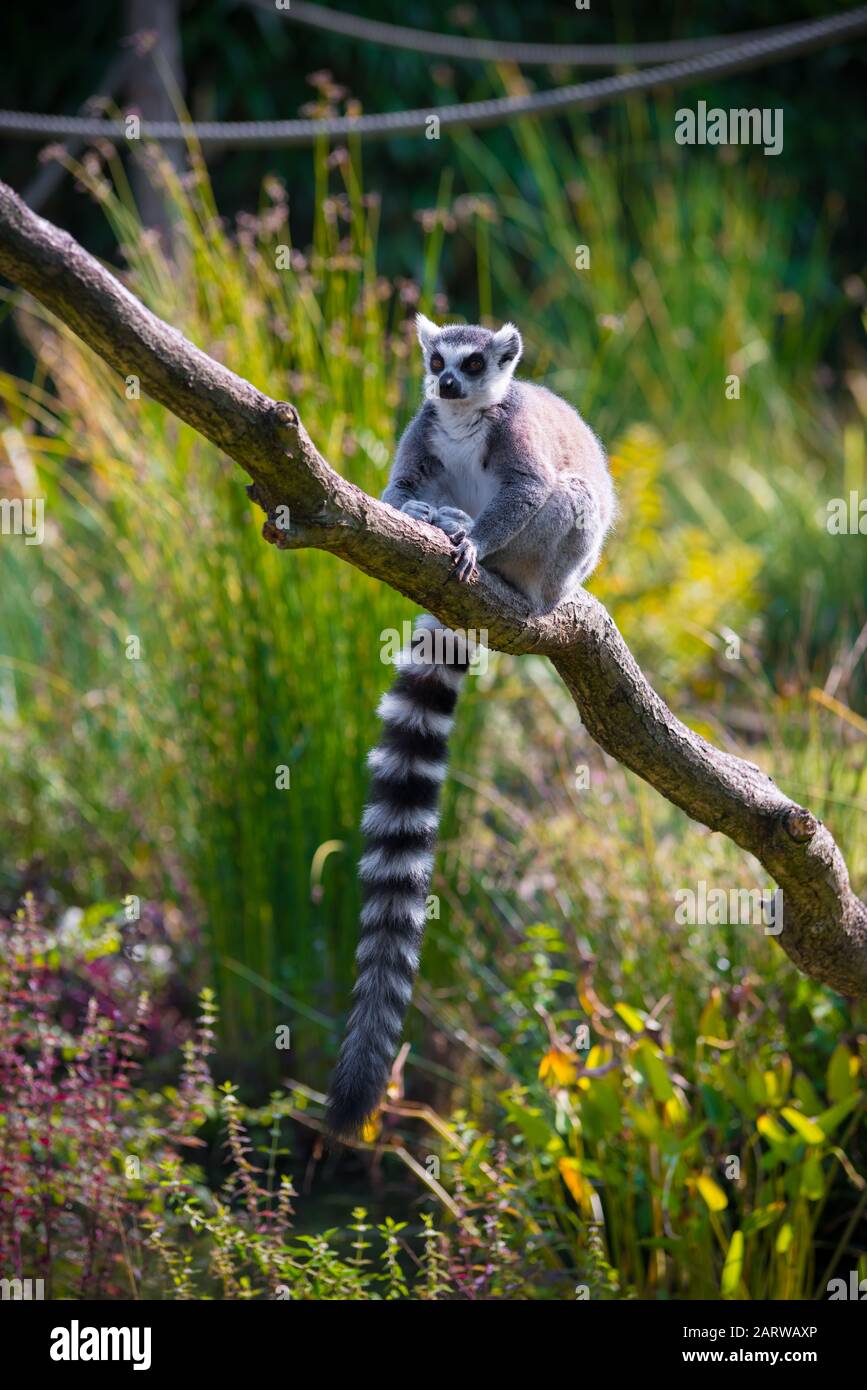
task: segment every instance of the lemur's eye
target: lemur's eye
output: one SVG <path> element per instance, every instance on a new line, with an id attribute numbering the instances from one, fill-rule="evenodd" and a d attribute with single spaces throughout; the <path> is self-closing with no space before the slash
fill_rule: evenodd
<path id="1" fill-rule="evenodd" d="M 484 358 L 479 354 L 473 354 L 462 362 L 461 366 L 463 371 L 471 375 L 479 374 L 483 370 L 485 365 Z"/>
<path id="2" fill-rule="evenodd" d="M 430 363 L 430 367 L 433 372 L 438 373 L 444 368 L 444 360 L 438 352 L 431 355 Z"/>

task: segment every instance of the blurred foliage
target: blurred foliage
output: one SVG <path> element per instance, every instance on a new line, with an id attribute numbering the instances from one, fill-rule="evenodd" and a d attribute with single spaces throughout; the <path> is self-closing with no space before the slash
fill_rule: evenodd
<path id="1" fill-rule="evenodd" d="M 295 117 L 313 98 L 308 77 L 325 69 L 366 112 L 409 109 L 502 95 L 505 74 L 475 62 L 452 63 L 320 32 L 239 0 L 181 0 L 180 17 L 187 104 L 195 119 L 274 119 Z M 835 266 L 860 264 L 866 206 L 860 154 L 867 136 L 867 114 L 862 101 L 863 63 L 856 44 L 838 46 L 704 86 L 689 94 L 713 105 L 784 107 L 785 150 L 772 161 L 779 176 L 796 181 L 799 191 L 793 276 L 810 248 L 829 189 L 841 203 L 831 248 Z M 522 7 L 481 0 L 444 7 L 433 0 L 415 0 L 410 14 L 400 0 L 368 0 L 365 5 L 342 6 L 365 16 L 434 31 L 533 42 L 647 41 L 740 32 L 833 14 L 847 7 L 846 0 L 798 0 L 782 9 L 776 0 L 734 0 L 722 10 L 710 0 L 675 0 L 664 7 L 649 0 L 623 0 L 579 12 L 558 0 Z M 13 109 L 71 114 L 96 91 L 124 36 L 124 7 L 109 0 L 69 0 L 39 30 L 39 62 L 32 62 L 34 16 L 23 6 L 5 6 L 0 15 L 0 38 L 4 55 L 4 105 Z M 412 215 L 435 202 L 442 175 L 454 165 L 454 142 L 403 139 L 369 143 L 365 150 L 365 183 L 388 191 L 383 205 L 383 272 L 420 278 L 421 263 Z M 229 151 L 214 155 L 213 172 L 219 205 L 229 213 L 251 206 L 267 173 L 282 177 L 290 190 L 297 236 L 305 242 L 312 237 L 316 198 L 306 150 Z M 114 248 L 103 226 L 67 180 L 44 211 L 94 248 L 110 256 Z M 38 144 L 7 140 L 0 152 L 0 176 L 21 190 L 33 177 Z M 444 266 L 449 295 L 463 314 L 475 315 L 473 264 L 457 249 Z M 591 125 L 605 151 L 628 138 L 629 118 L 621 106 L 595 112 Z M 671 114 L 662 106 L 640 154 L 651 165 L 664 145 L 673 147 Z M 596 76 L 597 70 L 529 68 L 526 76 L 540 89 Z M 521 178 L 508 128 L 485 132 L 485 144 Z M 716 151 L 693 152 L 691 158 L 716 167 Z M 543 128 L 554 136 L 566 123 L 548 121 Z"/>
<path id="2" fill-rule="evenodd" d="M 234 1039 L 269 1032 L 282 991 L 300 992 L 314 1018 L 349 975 L 357 910 L 354 870 L 358 817 L 383 670 L 380 637 L 413 611 L 393 594 L 322 553 L 300 554 L 291 569 L 260 539 L 260 519 L 232 462 L 104 367 L 68 332 L 36 321 L 27 329 L 42 364 L 32 384 L 5 377 L 1 389 L 11 422 L 6 438 L 16 468 L 37 470 L 52 522 L 49 544 L 22 550 L 6 575 L 1 664 L 8 696 L 5 746 L 22 783 L 14 814 L 17 852 L 27 859 L 49 839 L 69 852 L 54 859 L 53 873 L 73 873 L 83 849 L 100 892 L 146 894 L 159 881 L 183 903 L 203 903 Z M 317 164 L 324 197 L 315 246 L 308 256 L 292 247 L 283 187 L 273 180 L 261 217 L 246 217 L 232 240 L 218 221 L 204 173 L 190 192 L 170 182 L 180 215 L 173 267 L 95 167 L 80 172 L 103 203 L 130 260 L 133 286 L 156 311 L 267 390 L 286 384 L 325 455 L 345 460 L 352 477 L 369 491 L 381 492 L 391 454 L 407 348 L 401 295 L 375 273 L 376 206 L 367 207 L 346 163 L 344 193 L 327 200 L 325 156 Z M 179 306 L 176 275 L 190 288 Z M 250 973 L 274 995 L 249 986 Z"/>
<path id="3" fill-rule="evenodd" d="M 176 1086 L 141 1085 L 153 1011 L 148 993 L 135 994 L 142 979 L 122 981 L 101 1003 L 93 994 L 79 1017 L 67 1017 L 64 985 L 66 972 L 79 973 L 91 954 L 79 936 L 59 932 L 42 906 L 30 895 L 11 920 L 0 919 L 0 1185 L 0 1258 L 6 1279 L 43 1279 L 47 1299 L 163 1299 L 422 1300 L 535 1297 L 534 1274 L 539 1263 L 519 1250 L 520 1225 L 497 1191 L 483 1219 L 458 1184 L 457 1200 L 444 1193 L 452 1228 L 440 1229 L 442 1212 L 426 1210 L 409 1225 L 388 1215 L 371 1222 L 364 1207 L 355 1207 L 344 1227 L 308 1233 L 296 1229 L 296 1197 L 281 1140 L 287 1101 L 277 1094 L 264 1112 L 247 1112 L 231 1082 L 216 1086 L 211 1073 L 218 1014 L 212 990 L 201 991 L 199 1017 L 183 1044 Z M 225 1149 L 221 1180 L 214 1189 L 190 1154 Z"/>
<path id="4" fill-rule="evenodd" d="M 555 1248 L 588 1297 L 601 1297 L 583 1263 L 595 1238 L 614 1272 L 615 1297 L 825 1298 L 828 1278 L 863 1264 L 867 1201 L 864 1107 L 867 1100 L 867 1011 L 798 974 L 759 920 L 680 924 L 674 906 L 703 882 L 729 895 L 772 891 L 761 866 L 723 837 L 691 824 L 574 729 L 574 711 L 541 662 L 518 683 L 518 661 L 498 659 L 500 716 L 471 779 L 466 779 L 441 877 L 448 883 L 448 940 L 455 962 L 451 987 L 420 986 L 419 1007 L 449 1047 L 462 1110 L 457 1116 L 466 1152 L 446 1151 L 479 1197 L 486 1187 L 482 1160 L 504 1153 L 512 1203 L 523 1212 L 529 1249 Z M 754 657 L 746 649 L 738 666 L 765 727 L 749 753 L 795 795 L 811 802 L 835 829 L 857 885 L 867 882 L 867 760 L 848 723 L 805 701 L 765 699 Z M 702 719 L 685 718 L 719 742 L 727 735 L 701 701 Z M 456 1093 L 440 1082 L 435 1096 L 443 1107 Z"/>
<path id="5" fill-rule="evenodd" d="M 827 529 L 827 501 L 867 488 L 864 442 L 867 392 L 862 326 L 842 397 L 826 393 L 836 380 L 826 364 L 831 339 L 840 339 L 841 322 L 867 295 L 860 275 L 832 283 L 828 245 L 841 213 L 839 201 L 828 196 L 808 249 L 800 244 L 802 183 L 782 176 L 753 152 L 731 147 L 726 162 L 684 159 L 677 147 L 653 139 L 652 106 L 638 99 L 626 105 L 620 134 L 604 145 L 576 118 L 567 133 L 526 120 L 513 128 L 517 157 L 498 159 L 484 140 L 469 135 L 459 147 L 463 165 L 488 191 L 484 197 L 456 199 L 451 220 L 475 244 L 480 299 L 521 320 L 530 367 L 580 408 L 606 442 L 615 441 L 640 421 L 650 426 L 666 450 L 652 517 L 644 500 L 635 513 L 623 471 L 622 550 L 615 541 L 609 550 L 623 565 L 636 544 L 635 521 L 644 517 L 634 571 L 642 587 L 644 546 L 656 542 L 671 564 L 689 565 L 680 545 L 695 546 L 696 573 L 732 602 L 726 627 L 735 633 L 746 615 L 743 588 L 755 577 L 757 603 L 767 616 L 763 642 L 769 676 L 784 690 L 790 677 L 816 679 L 851 649 L 867 620 L 867 550 L 860 535 L 834 536 Z M 669 618 L 714 642 L 706 592 L 699 583 L 669 607 Z M 860 705 L 867 693 L 863 666 L 855 667 L 847 693 Z M 752 569 L 746 548 L 763 557 L 760 574 Z M 599 582 L 604 591 L 608 572 L 604 560 Z"/>
<path id="6" fill-rule="evenodd" d="M 20 323 L 39 364 L 33 381 L 4 374 L 6 476 L 16 491 L 46 496 L 49 544 L 4 547 L 0 659 L 4 693 L 5 828 L 24 862 L 52 845 L 51 867 L 83 895 L 168 895 L 205 918 L 230 1042 L 270 1059 L 269 1036 L 287 1008 L 303 1015 L 298 1042 L 319 1071 L 323 1019 L 335 1014 L 349 978 L 356 931 L 357 829 L 377 694 L 383 683 L 382 635 L 410 615 L 407 604 L 331 557 L 311 552 L 286 559 L 263 545 L 234 465 L 109 369 L 31 304 Z M 816 576 L 807 622 L 830 606 L 837 618 L 833 635 L 807 625 L 799 607 L 801 557 L 782 570 L 770 533 L 742 522 L 744 490 L 757 491 L 776 525 L 787 527 L 788 497 L 807 467 L 830 480 L 834 467 L 811 460 L 813 437 L 833 442 L 838 428 L 827 414 L 818 425 L 786 387 L 810 388 L 810 353 L 789 351 L 772 316 L 780 291 L 773 277 L 742 274 L 759 236 L 773 265 L 785 260 L 778 220 L 763 222 L 750 184 L 729 188 L 724 257 L 711 247 L 717 215 L 711 210 L 696 280 L 708 293 L 707 322 L 728 317 L 737 328 L 703 335 L 665 307 L 682 280 L 676 246 L 656 241 L 662 211 L 685 196 L 698 217 L 710 200 L 706 170 L 633 189 L 626 210 L 616 159 L 587 171 L 584 134 L 557 150 L 525 123 L 521 137 L 537 189 L 534 218 L 490 166 L 491 192 L 482 204 L 444 203 L 423 219 L 424 277 L 390 282 L 377 271 L 380 201 L 360 188 L 357 153 L 318 151 L 312 164 L 320 207 L 312 247 L 296 246 L 283 184 L 268 180 L 260 209 L 228 229 L 219 218 L 206 171 L 194 153 L 194 177 L 183 181 L 152 155 L 176 221 L 172 264 L 156 236 L 141 231 L 119 160 L 88 155 L 76 174 L 103 208 L 128 261 L 130 284 L 155 310 L 265 390 L 291 395 L 322 451 L 367 491 L 381 491 L 398 431 L 417 399 L 419 371 L 410 313 L 419 304 L 442 316 L 449 306 L 436 286 L 445 244 L 460 241 L 476 250 L 480 300 L 527 295 L 528 370 L 539 370 L 607 433 L 620 429 L 612 460 L 620 491 L 622 543 L 614 540 L 594 582 L 641 658 L 664 680 L 707 699 L 730 682 L 738 663 L 715 661 L 734 635 L 757 655 L 770 634 L 758 624 L 761 586 L 774 579 L 789 598 L 767 642 L 797 625 L 807 680 L 845 655 L 864 616 L 863 553 L 824 531 L 814 495 L 801 488 L 798 519 L 837 548 Z M 584 225 L 604 256 L 590 278 L 570 267 L 563 253 L 576 237 L 570 192 L 581 169 L 593 180 Z M 727 401 L 722 386 L 735 342 L 754 332 L 777 348 L 765 350 L 760 390 L 745 369 L 744 401 Z M 470 763 L 482 720 L 499 695 L 495 681 L 472 690 L 459 725 L 455 762 Z M 620 279 L 631 280 L 625 332 L 610 332 L 602 310 Z M 539 266 L 524 286 L 513 282 L 507 250 Z M 435 933 L 425 970 L 436 981 L 447 968 Z M 641 238 L 634 261 L 612 233 L 620 224 Z M 841 700 L 861 688 L 857 661 L 836 687 Z M 769 479 L 756 469 L 772 447 L 779 466 Z M 787 657 L 774 670 L 777 684 L 793 676 Z M 497 242 L 478 240 L 494 218 Z M 824 337 L 815 325 L 810 346 L 818 354 Z"/>
<path id="7" fill-rule="evenodd" d="M 613 571 L 603 571 L 598 586 L 599 595 L 617 614 L 618 623 L 628 636 L 640 661 L 650 662 L 660 677 L 681 689 L 690 682 L 707 695 L 713 688 L 704 660 L 716 634 L 746 627 L 757 609 L 754 582 L 762 566 L 759 551 L 734 537 L 727 553 L 725 566 L 720 566 L 716 536 L 702 527 L 674 519 L 662 488 L 666 459 L 660 438 L 647 428 L 629 430 L 612 455 L 611 466 L 630 539 Z M 679 629 L 671 620 L 675 612 L 687 619 Z"/>
<path id="8" fill-rule="evenodd" d="M 405 1167 L 426 1190 L 421 1215 L 412 1201 L 408 1220 L 373 1219 L 358 1205 L 341 1227 L 298 1229 L 292 1171 L 300 1160 L 298 1138 L 284 1146 L 287 1115 L 317 1129 L 322 1125 L 304 1092 L 273 1093 L 265 1107 L 249 1109 L 232 1083 L 214 1084 L 211 1067 L 218 1027 L 214 994 L 202 991 L 199 1017 L 183 1044 L 177 1084 L 143 1086 L 153 1006 L 138 977 L 124 980 L 69 1019 L 63 981 L 94 956 L 93 943 L 57 929 L 31 897 L 12 921 L 0 922 L 0 1164 L 3 1180 L 0 1250 L 9 1277 L 45 1278 L 48 1297 L 103 1298 L 384 1300 L 702 1298 L 803 1299 L 827 1296 L 830 1278 L 867 1268 L 856 1253 L 867 1202 L 863 1117 L 867 1092 L 867 1031 L 853 1032 L 850 1012 L 818 987 L 789 973 L 776 982 L 788 1023 L 803 1030 L 798 1058 L 787 1048 L 782 1014 L 770 1011 L 749 982 L 692 997 L 698 1015 L 691 1050 L 677 1053 L 674 1036 L 686 998 L 659 998 L 650 1010 L 622 999 L 609 1006 L 580 962 L 567 932 L 537 923 L 505 963 L 497 1018 L 511 1082 L 498 1098 L 505 1115 L 494 1134 L 465 1109 L 447 1119 L 397 1100 L 386 1104 L 377 1162 Z M 107 936 L 95 954 L 112 952 Z"/>
<path id="9" fill-rule="evenodd" d="M 656 1297 L 793 1299 L 826 1296 L 825 1284 L 851 1241 L 856 1250 L 867 1207 L 862 1121 L 867 1094 L 867 1034 L 850 1035 L 846 1009 L 829 1007 L 823 992 L 804 980 L 783 985 L 789 1023 L 803 1022 L 817 1051 L 795 1070 L 783 1029 L 759 1002 L 758 982 L 710 989 L 689 1019 L 691 1043 L 676 1051 L 672 1037 L 687 1002 L 677 988 L 674 1000 L 654 998 L 653 1010 L 597 996 L 586 968 L 575 996 L 575 948 L 556 928 L 530 927 L 522 951 L 524 969 L 499 999 L 513 1030 L 503 1030 L 502 1045 L 513 1066 L 513 1085 L 501 1095 L 507 1121 L 489 1136 L 461 1121 L 471 1156 L 451 1154 L 468 1183 L 484 1190 L 483 1160 L 495 1145 L 508 1150 L 514 1202 L 526 1215 L 528 1248 L 554 1246 L 577 1277 L 594 1234 L 614 1274 L 609 1292 L 589 1285 L 578 1296 Z M 837 1245 L 820 1238 L 852 1219 Z M 528 1071 L 533 1050 L 541 1058 L 536 1079 Z M 580 1038 L 582 1025 L 593 1043 Z"/>
<path id="10" fill-rule="evenodd" d="M 234 1178 L 213 1161 L 217 1099 L 176 1151 L 153 1127 L 167 1100 L 152 1070 L 125 1105 L 122 1134 L 85 1160 L 106 1182 L 76 1197 L 129 1216 L 114 1149 L 149 1141 L 163 1176 L 131 1196 L 152 1213 L 149 1250 L 162 1261 L 161 1295 L 263 1297 L 277 1273 L 302 1297 L 515 1297 L 820 1296 L 831 1268 L 849 1269 L 864 1248 L 864 1011 L 799 976 L 761 928 L 678 926 L 674 895 L 701 879 L 733 889 L 764 889 L 762 870 L 728 841 L 695 826 L 589 743 L 570 701 L 544 661 L 497 656 L 469 684 L 457 728 L 432 922 L 411 1027 L 406 1090 L 433 1110 L 402 1100 L 402 1072 L 370 1141 L 439 1204 L 432 1236 L 403 1210 L 320 1221 L 296 1243 L 274 1185 L 262 1196 L 246 1147 L 284 1116 L 317 1131 L 317 1091 L 333 1055 L 357 931 L 356 832 L 384 670 L 381 637 L 412 613 L 405 601 L 328 556 L 267 548 L 235 465 L 109 370 L 28 299 L 5 293 L 35 369 L 1 374 L 0 472 L 5 494 L 46 497 L 46 544 L 0 546 L 0 834 L 12 850 L 0 867 L 2 900 L 36 878 L 47 902 L 79 904 L 64 941 L 94 958 L 73 972 L 76 1009 L 132 983 L 119 900 L 140 897 L 147 983 L 159 999 L 161 1067 L 189 1016 L 192 923 L 205 934 L 227 1058 L 254 1106 L 285 1065 L 290 1092 L 248 1111 L 230 1086 L 219 1104 L 235 1143 Z M 325 456 L 367 491 L 380 492 L 397 436 L 419 398 L 412 312 L 516 319 L 527 341 L 525 370 L 573 400 L 609 445 L 620 498 L 620 523 L 593 583 L 653 680 L 692 727 L 759 764 L 831 824 L 857 887 L 867 881 L 863 649 L 867 572 L 863 537 L 828 534 L 826 502 L 865 487 L 863 347 L 855 340 L 864 281 L 834 269 L 848 214 L 839 197 L 807 199 L 811 176 L 749 151 L 714 162 L 656 139 L 660 107 L 630 101 L 599 136 L 595 117 L 466 137 L 429 156 L 430 184 L 414 182 L 415 147 L 394 148 L 385 200 L 373 193 L 377 157 L 356 149 L 304 154 L 303 179 L 266 178 L 256 211 L 227 222 L 200 161 L 181 184 L 155 159 L 175 220 L 173 260 L 139 224 L 121 164 L 90 152 L 72 173 L 100 208 L 132 289 L 205 349 L 273 395 L 292 398 Z M 207 1173 L 181 1161 L 195 1138 L 209 1146 Z M 274 1049 L 275 1028 L 292 1021 L 292 1054 Z M 271 1136 L 273 1178 L 288 1176 L 278 1136 Z M 67 1148 L 59 1164 L 81 1168 L 85 1149 Z M 591 271 L 575 269 L 580 244 L 591 247 Z"/>

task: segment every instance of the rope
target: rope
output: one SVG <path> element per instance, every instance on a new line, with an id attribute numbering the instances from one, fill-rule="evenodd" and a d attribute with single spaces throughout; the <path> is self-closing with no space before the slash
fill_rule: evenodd
<path id="1" fill-rule="evenodd" d="M 279 13 L 310 27 L 370 43 L 459 60 L 494 62 L 512 62 L 522 65 L 578 65 L 588 67 L 601 67 L 663 62 L 693 56 L 726 46 L 737 41 L 782 32 L 787 26 L 723 36 L 633 44 L 551 44 L 508 42 L 436 33 L 341 13 L 303 0 L 290 0 L 290 8 Z M 274 0 L 250 0 L 254 7 L 275 14 Z"/>
<path id="2" fill-rule="evenodd" d="M 196 125 L 171 122 L 142 123 L 141 136 L 159 141 L 191 139 L 205 146 L 225 145 L 246 148 L 295 147 L 309 145 L 321 137 L 345 138 L 352 135 L 380 138 L 425 134 L 432 116 L 438 118 L 441 130 L 464 126 L 484 128 L 526 115 L 549 115 L 607 105 L 628 94 L 684 85 L 698 78 L 713 78 L 751 69 L 856 36 L 867 29 L 867 5 L 843 14 L 789 26 L 780 31 L 734 43 L 723 50 L 632 73 L 556 88 L 550 91 L 428 109 L 316 120 L 294 120 L 259 122 L 207 122 Z M 123 122 L 0 111 L 0 135 L 41 140 L 55 138 L 105 139 L 119 144 L 127 140 Z"/>
<path id="3" fill-rule="evenodd" d="M 62 180 L 65 172 L 64 165 L 56 159 L 42 168 L 22 193 L 23 200 L 35 211 L 39 211 Z M 132 50 L 126 50 L 114 58 L 107 69 L 98 90 L 99 96 L 114 100 L 132 65 L 133 55 Z M 85 143 L 81 138 L 68 142 L 66 153 L 70 158 L 78 153 Z M 79 112 L 86 112 L 94 98 L 90 97 L 79 108 Z"/>

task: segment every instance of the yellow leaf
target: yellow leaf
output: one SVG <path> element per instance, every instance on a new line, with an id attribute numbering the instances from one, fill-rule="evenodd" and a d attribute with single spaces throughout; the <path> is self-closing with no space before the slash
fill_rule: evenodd
<path id="1" fill-rule="evenodd" d="M 684 1124 L 690 1115 L 682 1092 L 675 1090 L 673 1095 L 664 1103 L 664 1111 L 666 1119 L 670 1125 L 675 1126 Z"/>
<path id="2" fill-rule="evenodd" d="M 376 1114 L 366 1121 L 362 1129 L 362 1137 L 365 1142 L 372 1143 L 376 1141 L 380 1134 L 382 1129 L 381 1116 L 377 1110 Z"/>
<path id="3" fill-rule="evenodd" d="M 579 1001 L 584 1011 L 588 1018 L 592 1018 L 596 1011 L 593 1001 L 590 998 L 584 991 L 579 990 L 578 995 Z"/>
<path id="4" fill-rule="evenodd" d="M 787 1142 L 789 1137 L 773 1116 L 764 1114 L 759 1116 L 756 1123 L 759 1133 L 765 1138 L 773 1142 L 782 1144 Z"/>
<path id="5" fill-rule="evenodd" d="M 728 1199 L 725 1193 L 717 1183 L 708 1176 L 701 1174 L 696 1180 L 696 1185 L 710 1212 L 718 1212 L 724 1210 L 728 1205 Z"/>
<path id="6" fill-rule="evenodd" d="M 784 1107 L 781 1113 L 798 1135 L 808 1143 L 813 1144 L 822 1144 L 825 1140 L 825 1134 L 816 1122 L 791 1107 Z"/>
<path id="7" fill-rule="evenodd" d="M 583 1211 L 589 1213 L 592 1209 L 592 1198 L 595 1192 L 591 1184 L 586 1180 L 581 1172 L 579 1160 L 573 1157 L 562 1157 L 558 1163 L 558 1168 L 565 1184 L 575 1200 L 581 1207 Z"/>
<path id="8" fill-rule="evenodd" d="M 629 1005 L 624 1003 L 619 1003 L 615 1005 L 615 1010 L 620 1017 L 631 1031 L 636 1034 L 642 1034 L 645 1030 L 645 1023 L 638 1011 Z"/>
<path id="9" fill-rule="evenodd" d="M 575 1060 L 571 1055 L 556 1047 L 552 1047 L 543 1057 L 539 1066 L 538 1077 L 543 1080 L 550 1078 L 551 1082 L 556 1085 L 567 1085 L 573 1083 L 576 1079 L 577 1072 Z"/>
<path id="10" fill-rule="evenodd" d="M 744 1254 L 744 1237 L 742 1231 L 738 1230 L 733 1233 L 728 1249 L 722 1274 L 721 1291 L 723 1297 L 734 1297 L 738 1290 L 742 1274 Z"/>
<path id="11" fill-rule="evenodd" d="M 792 1064 L 789 1056 L 781 1056 L 776 1061 L 774 1070 L 766 1070 L 763 1075 L 767 1092 L 768 1101 L 775 1106 L 781 1106 L 789 1092 L 792 1074 Z"/>
<path id="12" fill-rule="evenodd" d="M 727 1031 L 721 1008 L 721 992 L 718 987 L 714 987 L 700 1017 L 699 1026 L 699 1034 L 706 1039 L 710 1038 L 723 1040 L 727 1039 Z"/>

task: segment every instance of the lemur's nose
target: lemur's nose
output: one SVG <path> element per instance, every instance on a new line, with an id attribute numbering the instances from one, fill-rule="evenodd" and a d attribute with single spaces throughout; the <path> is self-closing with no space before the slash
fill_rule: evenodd
<path id="1" fill-rule="evenodd" d="M 441 397 L 449 399 L 460 398 L 462 393 L 460 383 L 452 370 L 445 370 L 439 377 L 439 393 Z"/>

